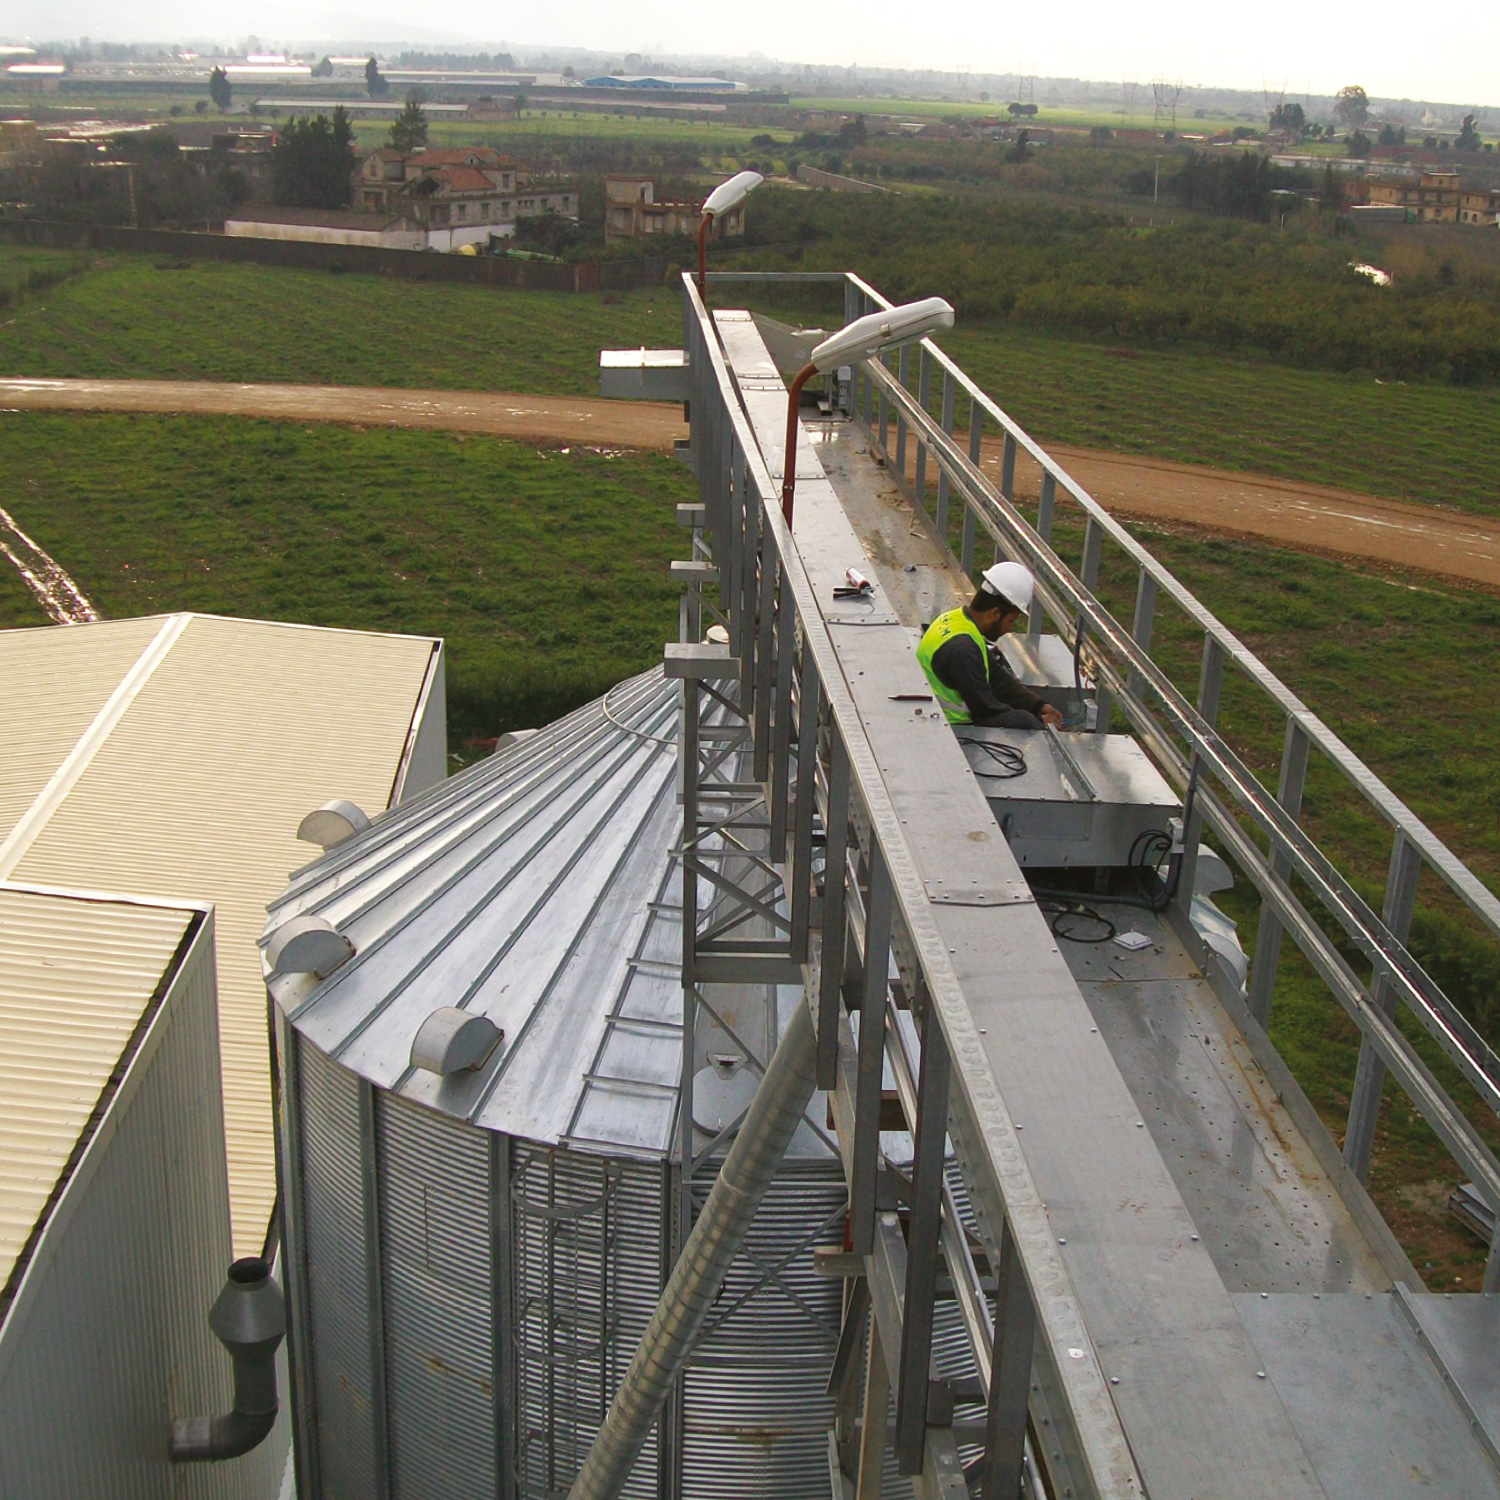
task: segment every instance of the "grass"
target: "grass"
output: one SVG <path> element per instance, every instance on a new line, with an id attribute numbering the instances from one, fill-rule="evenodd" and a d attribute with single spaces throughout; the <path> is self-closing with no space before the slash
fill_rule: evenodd
<path id="1" fill-rule="evenodd" d="M 597 351 L 606 346 L 675 345 L 680 338 L 679 296 L 668 287 L 605 297 L 429 284 L 207 261 L 186 270 L 161 272 L 148 257 L 95 257 L 93 271 L 28 297 L 0 326 L 0 375 L 284 381 L 591 395 L 597 391 Z M 980 384 L 1043 442 L 1112 449 L 1321 482 L 1374 493 L 1494 512 L 1500 492 L 1500 387 L 1381 383 L 1367 376 L 1300 369 L 1205 351 L 1106 346 L 998 324 L 968 324 L 945 339 L 945 345 Z M 0 247 L 0 281 L 10 266 L 61 253 Z"/>
<path id="2" fill-rule="evenodd" d="M 603 296 L 411 282 L 221 262 L 201 262 L 186 270 L 159 270 L 145 257 L 97 258 L 92 274 L 32 299 L 23 316 L 0 330 L 0 374 L 33 376 L 195 379 L 508 390 L 565 395 L 596 395 L 598 350 L 602 347 L 680 341 L 680 302 L 667 289 Z"/>
<path id="3" fill-rule="evenodd" d="M 920 120 L 970 120 L 999 118 L 1009 124 L 1013 121 L 1006 109 L 1011 100 L 994 94 L 989 101 L 891 98 L 875 96 L 833 97 L 809 96 L 792 98 L 791 107 L 799 110 Z M 1154 122 L 1150 85 L 1142 85 L 1137 91 L 1133 111 L 1128 114 L 1124 103 L 1099 102 L 1085 108 L 1042 104 L 1034 118 L 1018 118 L 1013 122 L 1034 130 L 1052 127 L 1085 128 L 1101 125 L 1114 129 L 1150 130 Z M 1249 123 L 1258 128 L 1266 123 L 1262 115 L 1249 120 L 1240 115 L 1214 115 L 1195 120 L 1190 110 L 1178 110 L 1177 132 L 1208 133 Z"/>
<path id="4" fill-rule="evenodd" d="M 485 439 L 230 419 L 51 415 L 0 413 L 0 503 L 75 577 L 106 618 L 184 609 L 447 637 L 450 735 L 455 744 L 550 720 L 660 659 L 662 642 L 674 634 L 678 592 L 668 580 L 667 563 L 684 546 L 673 506 L 694 497 L 687 473 L 667 457 L 641 454 L 610 456 L 581 447 L 550 451 Z M 0 625 L 42 624 L 38 610 L 7 566 L 0 578 Z"/>

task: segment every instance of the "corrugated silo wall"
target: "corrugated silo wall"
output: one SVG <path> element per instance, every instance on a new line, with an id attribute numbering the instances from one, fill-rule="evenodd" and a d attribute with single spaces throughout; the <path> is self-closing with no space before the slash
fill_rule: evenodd
<path id="1" fill-rule="evenodd" d="M 735 1261 L 686 1375 L 683 1401 L 682 1494 L 689 1500 L 741 1500 L 751 1496 L 793 1500 L 825 1500 L 829 1492 L 827 1436 L 833 1420 L 833 1404 L 825 1391 L 841 1321 L 842 1281 L 814 1271 L 813 1245 L 842 1243 L 848 1194 L 837 1162 L 787 1162 L 761 1204 L 740 1256 Z"/>
<path id="2" fill-rule="evenodd" d="M 278 1492 L 286 1452 L 284 1428 L 234 1464 L 174 1466 L 167 1455 L 170 1418 L 227 1410 L 233 1389 L 229 1362 L 207 1326 L 207 1316 L 232 1255 L 220 1091 L 212 917 L 204 919 L 103 1119 L 54 1209 L 0 1336 L 0 1494 L 7 1500 L 167 1500 L 271 1500 Z"/>
<path id="3" fill-rule="evenodd" d="M 664 1277 L 666 1175 L 659 1164 L 597 1158 L 495 1136 L 371 1087 L 300 1037 L 293 1043 L 284 1020 L 277 1030 L 281 1063 L 282 1141 L 301 1500 L 467 1500 L 503 1494 L 544 1495 L 567 1489 L 655 1305 Z M 655 1498 L 662 1487 L 655 1435 L 634 1470 L 628 1495 Z"/>

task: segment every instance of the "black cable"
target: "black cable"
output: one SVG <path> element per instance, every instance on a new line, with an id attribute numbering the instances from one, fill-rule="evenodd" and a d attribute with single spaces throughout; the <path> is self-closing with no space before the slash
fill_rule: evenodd
<path id="1" fill-rule="evenodd" d="M 1051 913 L 1050 926 L 1053 934 L 1060 939 L 1084 945 L 1096 945 L 1110 942 L 1117 934 L 1118 929 L 1115 923 L 1092 907 L 1072 901 L 1063 901 L 1056 905 L 1043 904 L 1041 910 Z M 1104 929 L 1102 935 L 1088 936 L 1067 929 L 1066 922 L 1070 917 L 1097 924 Z"/>
<path id="2" fill-rule="evenodd" d="M 991 779 L 1014 779 L 1025 775 L 1028 768 L 1024 753 L 1017 747 L 1009 744 L 974 738 L 959 737 L 960 743 L 979 747 L 998 768 L 994 770 L 976 770 L 976 774 Z"/>

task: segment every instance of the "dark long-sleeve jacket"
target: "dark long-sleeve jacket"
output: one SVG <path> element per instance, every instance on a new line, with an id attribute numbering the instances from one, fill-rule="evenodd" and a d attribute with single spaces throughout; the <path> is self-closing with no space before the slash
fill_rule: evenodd
<path id="1" fill-rule="evenodd" d="M 995 645 L 988 646 L 983 657 L 978 645 L 969 635 L 955 635 L 938 648 L 932 657 L 932 668 L 942 682 L 961 694 L 974 724 L 985 727 L 1011 709 L 1019 709 L 1038 715 L 1044 700 L 1019 682 L 1002 652 Z M 989 670 L 987 674 L 984 656 L 988 657 Z"/>

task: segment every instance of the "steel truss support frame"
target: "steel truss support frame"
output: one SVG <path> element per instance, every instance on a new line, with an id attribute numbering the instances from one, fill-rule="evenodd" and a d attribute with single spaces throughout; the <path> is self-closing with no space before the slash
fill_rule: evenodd
<path id="1" fill-rule="evenodd" d="M 1019 1474 L 1040 1485 L 1040 1473 L 1024 1460 L 1030 1406 L 1044 1406 L 1057 1436 L 1045 1461 L 1057 1495 L 1139 1498 L 1141 1486 L 1095 1360 L 1068 1369 L 1051 1351 L 1079 1337 L 1077 1305 L 1019 1151 L 1008 1152 L 1004 1186 L 982 1170 L 969 1188 L 980 1234 L 961 1218 L 944 1175 L 950 1136 L 969 1142 L 973 1160 L 994 1163 L 993 1142 L 1009 1121 L 975 1113 L 972 1087 L 952 1091 L 953 1028 L 973 1027 L 946 950 L 930 924 L 929 907 L 800 559 L 788 538 L 772 484 L 695 293 L 689 291 L 694 461 L 707 525 L 683 583 L 703 596 L 683 608 L 684 629 L 722 622 L 728 645 L 688 639 L 667 650 L 666 672 L 682 681 L 684 1076 L 680 1232 L 697 1234 L 717 1211 L 691 1184 L 708 1159 L 693 1148 L 690 1039 L 713 983 L 801 983 L 816 1027 L 815 1060 L 850 1185 L 849 1253 L 831 1271 L 850 1276 L 845 1302 L 860 1323 L 846 1326 L 835 1371 L 846 1409 L 830 1451 L 857 1496 L 872 1493 L 887 1447 L 884 1384 L 897 1401 L 896 1458 L 925 1500 L 969 1495 L 958 1442 L 983 1445 L 974 1476 Z M 931 1350 L 938 1300 L 957 1301 L 974 1371 L 955 1385 L 936 1379 Z M 917 1148 L 911 1174 L 884 1159 L 881 1132 L 906 1130 Z M 960 1397 L 987 1410 L 986 1423 L 955 1429 L 952 1410 Z M 1004 1246 L 1014 1273 L 998 1303 L 990 1281 Z M 861 1389 L 870 1397 L 868 1422 L 849 1407 Z M 873 383 L 864 374 L 854 393 L 873 407 Z M 751 846 L 740 834 L 749 820 L 763 840 Z M 899 1080 L 895 1099 L 881 1088 L 888 1071 Z M 976 1049 L 968 1036 L 961 1050 L 972 1071 Z"/>

